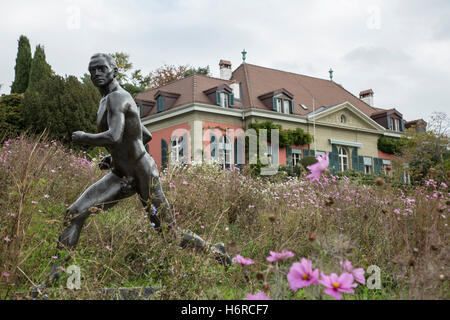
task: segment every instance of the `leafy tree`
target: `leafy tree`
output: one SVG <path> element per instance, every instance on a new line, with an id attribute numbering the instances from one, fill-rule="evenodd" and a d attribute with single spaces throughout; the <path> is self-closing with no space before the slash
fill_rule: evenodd
<path id="1" fill-rule="evenodd" d="M 3 95 L 0 99 L 0 143 L 3 143 L 4 140 L 15 137 L 20 134 L 24 127 L 21 111 L 23 96 L 23 94 L 13 94 L 9 95 Z"/>
<path id="2" fill-rule="evenodd" d="M 129 60 L 129 55 L 123 52 L 117 52 L 115 53 L 109 54 L 115 59 L 117 67 L 118 67 L 118 73 L 116 78 L 119 83 L 121 84 L 125 83 L 129 81 L 129 77 L 127 73 L 132 69 L 133 65 Z"/>
<path id="3" fill-rule="evenodd" d="M 380 150 L 385 153 L 392 154 L 397 154 L 401 152 L 403 143 L 403 140 L 399 139 L 395 139 L 382 136 L 378 140 L 377 146 L 379 150 Z"/>
<path id="4" fill-rule="evenodd" d="M 448 183 L 449 177 L 448 173 L 450 168 L 450 139 L 447 133 L 446 123 L 447 115 L 440 113 L 434 113 L 429 126 L 430 130 L 417 134 L 412 130 L 408 130 L 402 140 L 402 145 L 401 152 L 403 161 L 408 163 L 410 168 L 411 180 L 417 183 L 422 183 L 424 179 L 431 178 Z"/>
<path id="5" fill-rule="evenodd" d="M 202 68 L 203 67 L 196 68 L 190 67 L 187 65 L 178 65 L 178 66 L 166 64 L 158 68 L 150 73 L 150 82 L 149 86 L 152 88 L 160 87 L 169 83 L 173 81 L 181 79 L 191 75 L 196 74 L 209 75 L 209 66 Z"/>
<path id="6" fill-rule="evenodd" d="M 145 91 L 148 86 L 150 82 L 150 75 L 144 76 L 143 77 L 141 69 L 137 69 L 132 72 L 131 71 L 133 68 L 133 64 L 129 60 L 129 55 L 125 53 L 121 52 L 117 52 L 110 55 L 116 60 L 116 62 L 118 69 L 118 74 L 116 78 L 123 88 L 127 91 L 134 97 L 139 93 Z"/>
<path id="7" fill-rule="evenodd" d="M 21 35 L 18 41 L 18 50 L 16 59 L 15 72 L 15 78 L 12 84 L 11 89 L 11 93 L 24 93 L 28 86 L 30 75 L 31 62 L 32 60 L 31 53 L 31 49 L 29 40 L 25 35 Z"/>

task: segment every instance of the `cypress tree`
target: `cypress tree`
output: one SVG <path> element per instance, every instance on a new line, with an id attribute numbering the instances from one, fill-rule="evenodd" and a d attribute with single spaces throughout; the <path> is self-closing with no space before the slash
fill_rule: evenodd
<path id="1" fill-rule="evenodd" d="M 50 66 L 45 59 L 45 53 L 42 46 L 38 45 L 36 48 L 31 64 L 28 87 L 25 92 L 22 108 L 22 115 L 25 126 L 33 129 L 38 132 L 43 130 L 46 126 L 46 121 L 42 118 L 50 115 L 48 108 L 50 101 L 49 99 L 53 99 L 52 92 L 49 97 L 45 94 L 49 89 L 52 76 L 53 73 Z"/>
<path id="2" fill-rule="evenodd" d="M 42 81 L 46 81 L 53 73 L 50 65 L 46 61 L 46 57 L 43 46 L 38 45 L 36 48 L 31 64 L 30 71 L 30 75 L 28 87 L 33 90 L 39 90 L 39 83 Z"/>
<path id="3" fill-rule="evenodd" d="M 31 49 L 29 40 L 25 35 L 21 35 L 18 41 L 18 50 L 16 59 L 15 72 L 15 79 L 11 87 L 11 94 L 16 93 L 24 93 L 28 86 L 30 74 L 31 62 L 32 61 L 31 54 Z"/>

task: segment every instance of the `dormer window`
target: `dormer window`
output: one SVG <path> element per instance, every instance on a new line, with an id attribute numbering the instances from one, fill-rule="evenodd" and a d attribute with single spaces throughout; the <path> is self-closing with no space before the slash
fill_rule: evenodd
<path id="1" fill-rule="evenodd" d="M 228 108 L 229 106 L 229 96 L 230 94 L 225 92 L 221 92 L 219 93 L 220 97 L 218 102 L 219 102 L 221 107 Z"/>
<path id="2" fill-rule="evenodd" d="M 178 98 L 179 98 L 180 94 L 176 93 L 163 91 L 160 90 L 154 95 L 155 101 L 156 99 L 157 113 L 159 113 L 169 109 L 174 105 Z"/>
<path id="3" fill-rule="evenodd" d="M 258 97 L 263 103 L 265 105 L 270 108 L 274 111 L 281 113 L 288 114 L 294 114 L 295 112 L 293 95 L 284 89 L 280 89 L 275 91 L 267 93 Z"/>
<path id="4" fill-rule="evenodd" d="M 205 95 L 210 99 L 211 103 L 224 108 L 233 108 L 234 106 L 234 95 L 232 90 L 228 85 L 224 84 L 204 91 Z"/>

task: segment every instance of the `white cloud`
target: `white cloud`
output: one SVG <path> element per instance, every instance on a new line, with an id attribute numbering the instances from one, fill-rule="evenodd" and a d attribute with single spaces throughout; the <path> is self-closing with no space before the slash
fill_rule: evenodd
<path id="1" fill-rule="evenodd" d="M 199 66 L 209 65 L 214 74 L 218 75 L 218 61 L 223 58 L 231 60 L 235 68 L 241 63 L 241 52 L 244 47 L 248 51 L 247 62 L 255 64 L 325 78 L 331 66 L 335 71 L 335 80 L 356 95 L 362 90 L 372 88 L 375 92 L 375 103 L 381 107 L 396 107 L 409 119 L 428 117 L 433 110 L 448 111 L 445 93 L 450 82 L 450 25 L 447 18 L 450 14 L 450 3 L 446 0 L 423 1 L 417 0 L 392 1 L 386 0 L 361 1 L 357 0 L 279 1 L 248 1 L 236 0 L 220 1 L 194 0 L 162 1 L 111 1 L 101 0 L 29 1 L 18 0 L 2 4 L 3 15 L 0 24 L 2 32 L 2 49 L 0 53 L 0 82 L 3 86 L 0 92 L 7 93 L 13 80 L 17 41 L 21 33 L 27 35 L 33 47 L 39 43 L 45 45 L 47 59 L 57 73 L 80 75 L 86 72 L 89 56 L 96 52 L 127 52 L 136 67 L 148 72 L 165 63 Z"/>

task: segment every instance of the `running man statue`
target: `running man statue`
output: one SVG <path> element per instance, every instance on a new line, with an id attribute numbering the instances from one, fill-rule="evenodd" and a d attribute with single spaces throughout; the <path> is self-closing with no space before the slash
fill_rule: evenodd
<path id="1" fill-rule="evenodd" d="M 59 237 L 58 248 L 68 247 L 73 249 L 77 244 L 84 223 L 91 213 L 93 207 L 99 208 L 105 211 L 117 204 L 120 200 L 131 196 L 137 193 L 145 209 L 152 224 L 157 231 L 162 232 L 161 222 L 165 223 L 170 234 L 180 238 L 180 245 L 184 247 L 191 245 L 201 249 L 210 250 L 218 260 L 225 264 L 232 263 L 226 252 L 223 243 L 210 246 L 197 235 L 191 232 L 183 232 L 177 228 L 173 214 L 161 186 L 158 169 L 154 160 L 144 147 L 152 138 L 147 129 L 142 125 L 138 109 L 131 95 L 120 86 L 116 79 L 118 69 L 115 60 L 108 54 L 99 53 L 92 56 L 89 65 L 89 70 L 93 83 L 100 91 L 102 98 L 100 102 L 96 121 L 98 133 L 94 134 L 77 131 L 72 134 L 72 140 L 78 143 L 104 147 L 111 153 L 100 161 L 99 165 L 102 170 L 111 170 L 108 174 L 92 185 L 67 209 L 65 219 L 66 228 Z M 152 210 L 152 203 L 156 210 Z"/>

